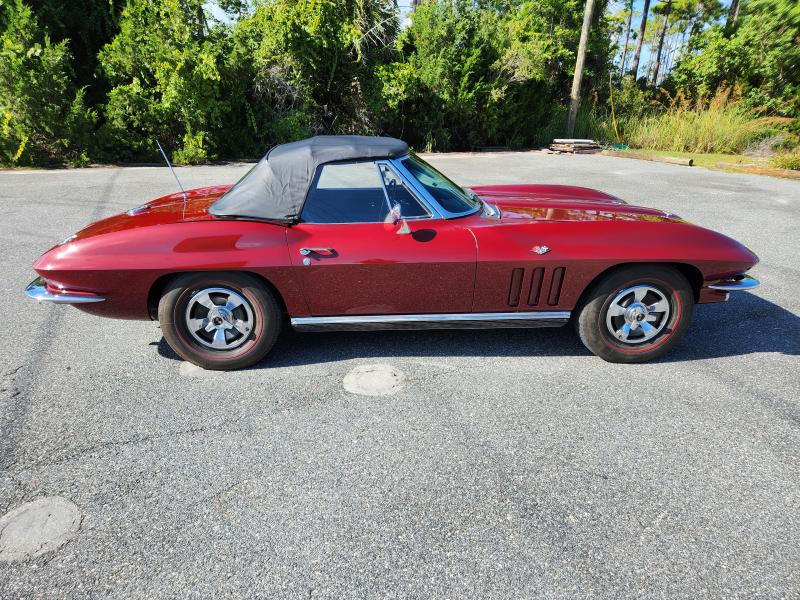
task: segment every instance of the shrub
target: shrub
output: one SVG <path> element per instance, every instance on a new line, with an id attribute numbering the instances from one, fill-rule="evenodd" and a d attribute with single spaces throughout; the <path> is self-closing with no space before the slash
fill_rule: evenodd
<path id="1" fill-rule="evenodd" d="M 499 108 L 510 101 L 508 90 L 496 76 L 490 77 L 491 67 L 500 57 L 497 39 L 498 17 L 466 0 L 422 3 L 415 12 L 412 24 L 401 34 L 397 45 L 403 55 L 401 59 L 380 69 L 379 74 L 382 83 L 383 121 L 393 134 L 406 137 L 416 147 L 431 150 L 467 149 L 476 144 L 489 144 L 494 141 Z"/>
<path id="2" fill-rule="evenodd" d="M 158 152 L 154 140 L 159 139 L 165 147 L 174 149 L 181 162 L 198 162 L 216 157 L 215 133 L 231 108 L 221 82 L 222 47 L 220 31 L 207 29 L 200 0 L 130 0 L 122 14 L 119 34 L 101 50 L 99 57 L 101 66 L 112 85 L 105 109 L 106 122 L 103 133 L 109 155 L 125 159 L 148 157 L 157 160 Z"/>
<path id="3" fill-rule="evenodd" d="M 84 90 L 77 90 L 71 82 L 70 55 L 65 42 L 54 45 L 29 8 L 20 0 L 14 0 L 4 6 L 5 29 L 0 36 L 0 147 L 0 163 L 15 165 L 66 163 L 76 165 L 87 164 L 89 160 L 89 144 L 97 117 L 95 112 L 84 105 Z"/>
<path id="4" fill-rule="evenodd" d="M 398 25 L 398 16 L 393 0 L 276 0 L 257 4 L 255 11 L 236 25 L 236 56 L 252 64 L 252 105 L 257 108 L 263 127 L 261 134 L 268 143 L 284 142 L 316 133 L 377 133 L 372 111 L 368 109 L 368 100 L 378 87 L 376 73 L 377 65 L 386 62 Z"/>
<path id="5" fill-rule="evenodd" d="M 396 44 L 399 57 L 378 71 L 382 86 L 382 105 L 377 108 L 384 129 L 407 140 L 417 147 L 432 150 L 470 149 L 476 146 L 497 145 L 516 147 L 551 141 L 554 130 L 560 138 L 564 133 L 563 109 L 569 89 L 582 18 L 583 4 L 564 0 L 507 0 L 501 1 L 441 0 L 437 2 L 420 2 L 409 25 L 401 33 Z M 606 81 L 609 48 L 605 41 L 606 21 L 599 16 L 592 37 L 585 75 L 587 90 L 599 80 Z M 607 2 L 600 0 L 596 10 L 601 16 Z"/>
<path id="6" fill-rule="evenodd" d="M 194 134 L 187 133 L 183 136 L 183 146 L 174 152 L 174 162 L 180 164 L 200 164 L 208 161 L 209 157 L 205 143 L 205 133 L 202 132 Z"/>

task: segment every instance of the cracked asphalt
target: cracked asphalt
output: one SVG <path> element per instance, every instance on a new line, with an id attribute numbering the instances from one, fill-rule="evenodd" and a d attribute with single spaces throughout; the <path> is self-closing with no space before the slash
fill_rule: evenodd
<path id="1" fill-rule="evenodd" d="M 126 597 L 451 598 L 477 597 L 800 598 L 800 274 L 800 182 L 607 157 L 489 154 L 435 156 L 430 160 L 460 183 L 551 182 L 598 187 L 636 203 L 662 208 L 741 240 L 762 258 L 754 273 L 763 287 L 725 303 L 699 307 L 686 339 L 668 357 L 652 365 L 610 365 L 588 354 L 571 330 L 285 334 L 267 361 L 244 372 L 212 374 L 182 362 L 169 350 L 156 323 L 103 320 L 64 306 L 36 305 L 21 294 L 34 275 L 30 266 L 39 254 L 88 222 L 176 190 L 166 168 L 98 168 L 82 170 L 0 172 L 0 231 L 4 244 L 0 275 L 3 303 L 0 354 L 0 515 L 38 498 L 60 496 L 76 504 L 83 514 L 78 536 L 57 551 L 25 562 L 0 563 L 0 597 Z M 344 391 L 343 379 L 355 367 L 386 364 L 403 373 L 402 389 L 391 396 L 363 396 Z M 178 168 L 185 185 L 194 187 L 235 181 L 248 165 Z"/>

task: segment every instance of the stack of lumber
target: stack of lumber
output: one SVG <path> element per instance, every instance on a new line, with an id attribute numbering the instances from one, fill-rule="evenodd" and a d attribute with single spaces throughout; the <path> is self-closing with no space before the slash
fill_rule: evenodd
<path id="1" fill-rule="evenodd" d="M 579 154 L 586 154 L 601 152 L 601 146 L 596 141 L 587 139 L 555 139 L 548 148 L 552 151 Z"/>

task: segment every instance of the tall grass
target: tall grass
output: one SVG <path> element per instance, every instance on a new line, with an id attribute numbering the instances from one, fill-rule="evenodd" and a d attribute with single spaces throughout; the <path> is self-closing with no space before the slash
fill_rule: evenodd
<path id="1" fill-rule="evenodd" d="M 624 137 L 629 146 L 661 150 L 706 153 L 739 153 L 774 132 L 774 127 L 771 119 L 757 118 L 743 107 L 741 103 L 731 97 L 730 90 L 721 90 L 705 105 L 691 104 L 678 98 L 663 112 L 651 113 L 624 123 Z"/>
<path id="2" fill-rule="evenodd" d="M 771 166 L 784 169 L 796 170 L 800 171 L 800 150 L 796 150 L 793 152 L 786 152 L 777 154 L 771 158 L 770 163 Z"/>
<path id="3" fill-rule="evenodd" d="M 611 120 L 593 106 L 584 106 L 578 111 L 573 138 L 585 138 L 597 140 L 611 140 L 615 138 Z M 566 107 L 555 107 L 550 116 L 550 121 L 536 131 L 534 142 L 542 146 L 547 146 L 555 139 L 564 138 L 565 134 L 568 112 Z"/>
<path id="4" fill-rule="evenodd" d="M 657 94 L 640 88 L 633 82 L 623 82 L 622 89 L 615 94 L 617 128 L 613 123 L 610 106 L 599 102 L 596 96 L 591 104 L 585 103 L 578 113 L 573 137 L 624 143 L 634 148 L 705 154 L 740 154 L 769 138 L 781 139 L 782 161 L 786 164 L 796 164 L 800 138 L 789 130 L 796 126 L 796 119 L 777 117 L 760 117 L 743 103 L 739 90 L 732 87 L 722 87 L 711 97 L 689 98 L 680 92 L 671 98 L 664 89 Z M 551 113 L 549 120 L 540 127 L 535 135 L 535 142 L 546 147 L 553 139 L 565 137 L 567 114 L 566 106 L 556 106 Z"/>

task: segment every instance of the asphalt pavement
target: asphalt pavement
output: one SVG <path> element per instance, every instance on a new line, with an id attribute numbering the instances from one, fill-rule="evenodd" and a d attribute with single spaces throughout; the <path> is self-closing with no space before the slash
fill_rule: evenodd
<path id="1" fill-rule="evenodd" d="M 23 296 L 36 256 L 89 222 L 176 190 L 168 170 L 150 167 L 0 172 L 0 288 L 3 297 L 0 354 L 0 517 L 32 501 L 58 497 L 68 528 L 59 547 L 27 560 L 0 563 L 0 598 L 32 597 L 547 598 L 800 598 L 800 182 L 599 156 L 486 154 L 433 156 L 430 161 L 461 184 L 548 182 L 598 187 L 635 203 L 664 209 L 734 237 L 762 258 L 753 272 L 763 285 L 726 303 L 698 307 L 687 337 L 660 362 L 641 365 L 610 365 L 588 353 L 571 329 L 293 334 L 283 336 L 268 360 L 241 373 L 206 372 L 179 360 L 167 346 L 156 323 L 99 319 L 67 306 L 38 305 Z M 188 188 L 234 181 L 249 167 L 240 164 L 176 169 Z M 393 377 L 388 395 L 353 394 L 358 374 L 384 369 Z"/>

